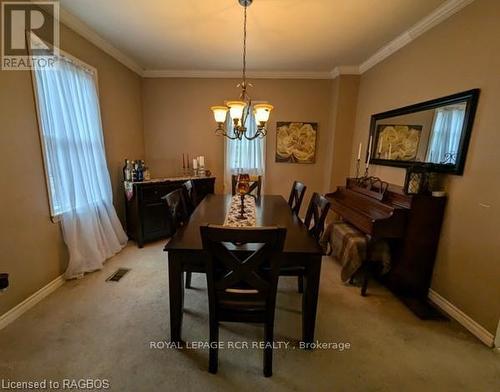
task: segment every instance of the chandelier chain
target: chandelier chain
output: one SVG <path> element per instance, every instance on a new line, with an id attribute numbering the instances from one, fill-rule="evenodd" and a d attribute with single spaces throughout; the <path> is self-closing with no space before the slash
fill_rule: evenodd
<path id="1" fill-rule="evenodd" d="M 243 88 L 246 89 L 246 50 L 247 30 L 247 6 L 245 3 L 244 10 L 244 24 L 243 45 Z"/>
<path id="2" fill-rule="evenodd" d="M 225 106 L 213 106 L 214 115 L 219 127 L 216 130 L 216 134 L 226 137 L 232 140 L 241 140 L 244 138 L 248 140 L 253 140 L 259 138 L 263 138 L 267 135 L 267 131 L 265 127 L 269 117 L 269 112 L 273 109 L 273 105 L 265 105 L 261 104 L 259 108 L 252 106 L 252 101 L 247 92 L 247 87 L 252 87 L 252 83 L 247 83 L 247 76 L 246 71 L 247 65 L 246 61 L 247 47 L 247 7 L 251 4 L 253 0 L 238 0 L 239 4 L 244 7 L 243 46 L 243 53 L 242 81 L 236 86 L 241 89 L 240 100 L 233 103 L 235 108 L 241 110 L 241 112 L 236 111 L 233 118 L 232 110 L 233 106 L 229 104 Z M 260 114 L 255 132 L 251 136 L 247 132 L 246 123 L 251 113 L 251 108 L 255 109 L 256 116 Z M 227 118 L 228 109 L 233 123 L 230 130 L 224 124 L 223 118 Z"/>

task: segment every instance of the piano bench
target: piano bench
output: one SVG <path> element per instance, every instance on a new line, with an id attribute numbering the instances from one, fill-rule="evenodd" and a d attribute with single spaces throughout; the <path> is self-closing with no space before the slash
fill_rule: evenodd
<path id="1" fill-rule="evenodd" d="M 355 275 L 359 275 L 362 280 L 361 288 L 360 292 L 361 296 L 366 297 L 367 295 L 367 291 L 369 280 L 373 278 L 377 274 L 380 272 L 380 261 L 374 261 L 366 260 L 363 264 L 361 268 L 359 269 Z M 349 279 L 349 284 L 354 284 L 354 275 Z"/>
<path id="2" fill-rule="evenodd" d="M 385 273 L 389 271 L 390 267 L 390 249 L 387 243 L 381 240 L 374 240 L 347 222 L 341 221 L 334 221 L 329 224 L 326 229 L 322 240 L 323 244 L 328 243 L 331 250 L 331 254 L 339 261 L 342 267 L 341 274 L 341 280 L 352 284 L 354 275 L 361 276 L 362 282 L 361 295 L 366 296 L 367 287 L 370 277 L 379 272 Z"/>

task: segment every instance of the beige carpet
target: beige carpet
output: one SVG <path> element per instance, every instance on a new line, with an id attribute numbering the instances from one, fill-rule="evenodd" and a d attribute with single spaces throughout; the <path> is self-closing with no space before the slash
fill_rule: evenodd
<path id="1" fill-rule="evenodd" d="M 345 351 L 325 350 L 306 351 L 293 348 L 274 350 L 274 377 L 267 379 L 262 376 L 262 351 L 255 349 L 220 351 L 219 373 L 213 376 L 207 372 L 208 350 L 150 349 L 150 343 L 169 339 L 167 257 L 162 251 L 163 241 L 138 249 L 133 244 L 107 263 L 104 270 L 89 275 L 82 280 L 69 282 L 0 332 L 0 379 L 19 381 L 78 379 L 109 379 L 112 391 L 200 391 L 215 390 L 388 391 L 500 391 L 500 356 L 480 343 L 454 322 L 420 321 L 383 287 L 371 285 L 368 298 L 361 298 L 358 288 L 344 286 L 339 281 L 339 268 L 328 258 L 324 258 L 316 331 L 318 341 L 350 343 L 351 348 Z M 280 279 L 275 340 L 295 342 L 301 336 L 300 319 L 301 297 L 296 291 L 295 278 Z M 186 291 L 183 338 L 188 341 L 204 341 L 208 338 L 207 305 L 204 275 L 193 274 L 194 289 Z M 261 328 L 249 325 L 225 324 L 221 330 L 221 340 L 243 341 L 262 340 Z M 105 278 L 120 266 L 133 269 L 118 283 L 105 283 Z"/>

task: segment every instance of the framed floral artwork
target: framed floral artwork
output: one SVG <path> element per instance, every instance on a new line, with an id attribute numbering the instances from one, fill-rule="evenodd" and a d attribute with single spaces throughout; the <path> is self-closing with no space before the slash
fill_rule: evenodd
<path id="1" fill-rule="evenodd" d="M 376 145 L 375 157 L 381 159 L 407 161 L 415 161 L 416 159 L 423 126 L 421 125 L 405 125 L 383 124 L 379 124 L 376 130 L 376 140 L 375 147 Z"/>
<path id="2" fill-rule="evenodd" d="M 310 164 L 315 163 L 316 157 L 316 146 L 318 127 L 318 123 L 310 122 L 277 122 L 276 131 L 276 153 L 275 162 Z"/>

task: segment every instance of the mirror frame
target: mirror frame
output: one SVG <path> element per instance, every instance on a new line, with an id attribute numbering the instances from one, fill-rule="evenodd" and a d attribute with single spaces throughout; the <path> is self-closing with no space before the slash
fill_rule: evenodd
<path id="1" fill-rule="evenodd" d="M 466 91 L 443 97 L 388 111 L 372 115 L 371 117 L 369 137 L 372 137 L 372 151 L 376 150 L 375 129 L 376 121 L 384 119 L 436 108 L 452 104 L 463 102 L 467 102 L 464 118 L 464 123 L 455 165 L 450 165 L 410 161 L 402 161 L 374 158 L 370 158 L 370 164 L 404 168 L 412 166 L 425 166 L 429 171 L 459 175 L 463 174 L 465 163 L 476 111 L 479 97 L 480 89 L 472 89 Z M 365 160 L 368 159 L 368 151 Z"/>

